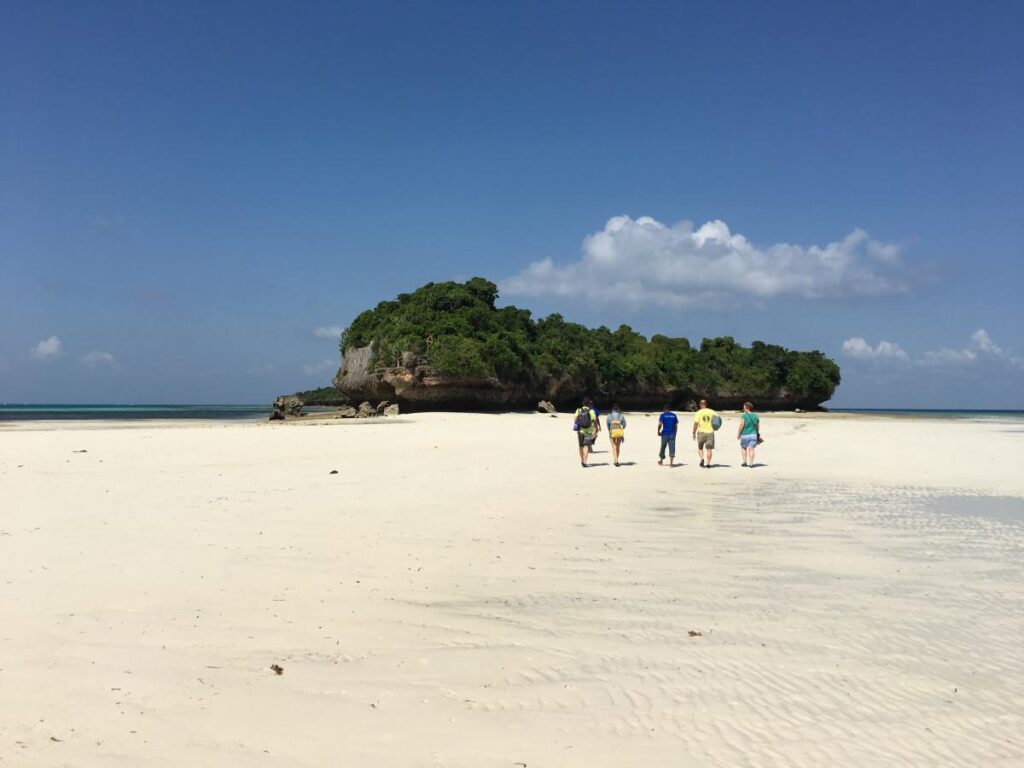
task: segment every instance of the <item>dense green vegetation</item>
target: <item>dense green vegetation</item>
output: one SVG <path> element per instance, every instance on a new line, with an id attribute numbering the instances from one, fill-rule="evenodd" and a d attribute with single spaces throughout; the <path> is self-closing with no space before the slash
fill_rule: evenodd
<path id="1" fill-rule="evenodd" d="M 549 377 L 572 378 L 597 395 L 668 388 L 685 388 L 695 392 L 721 390 L 753 396 L 784 388 L 802 400 L 827 400 L 840 381 L 839 366 L 819 352 L 795 352 L 776 345 L 754 342 L 750 348 L 739 345 L 730 337 L 704 339 L 696 349 L 685 339 L 656 335 L 649 340 L 624 324 L 614 331 L 602 326 L 591 330 L 555 314 L 535 321 L 528 310 L 495 306 L 498 293 L 496 285 L 478 276 L 462 284 L 453 282 L 431 283 L 360 314 L 340 338 L 342 351 L 376 342 L 373 365 L 380 368 L 398 364 L 403 352 L 411 351 L 426 357 L 437 373 L 467 377 L 497 377 L 505 381 L 535 382 Z"/>
<path id="2" fill-rule="evenodd" d="M 303 400 L 306 405 L 339 405 L 347 402 L 342 393 L 332 386 L 294 393 Z"/>

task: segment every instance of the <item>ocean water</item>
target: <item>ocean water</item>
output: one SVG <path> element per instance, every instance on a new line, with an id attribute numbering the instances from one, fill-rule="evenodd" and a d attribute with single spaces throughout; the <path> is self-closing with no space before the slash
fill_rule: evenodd
<path id="1" fill-rule="evenodd" d="M 97 404 L 0 404 L 0 421 L 89 420 L 151 420 L 155 419 L 192 420 L 227 420 L 266 419 L 272 410 L 268 405 L 143 404 L 139 405 Z"/>
<path id="2" fill-rule="evenodd" d="M 1016 410 L 952 410 L 904 409 L 829 409 L 830 413 L 851 414 L 878 415 L 887 416 L 951 419 L 962 419 L 992 421 L 1005 421 L 1024 422 L 1024 411 Z"/>
<path id="3" fill-rule="evenodd" d="M 85 420 L 147 420 L 156 419 L 255 420 L 268 418 L 272 408 L 268 405 L 150 404 L 0 404 L 0 421 Z M 1024 411 L 966 410 L 861 409 L 831 409 L 832 413 L 930 418 L 1008 421 L 1024 424 Z M 310 413 L 325 409 L 315 408 L 304 409 Z"/>

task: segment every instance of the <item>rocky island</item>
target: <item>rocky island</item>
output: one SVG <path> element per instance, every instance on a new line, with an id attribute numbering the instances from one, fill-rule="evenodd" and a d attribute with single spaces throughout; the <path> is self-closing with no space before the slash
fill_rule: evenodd
<path id="1" fill-rule="evenodd" d="M 348 405 L 371 402 L 397 403 L 403 411 L 432 410 L 490 411 L 533 408 L 542 400 L 564 409 L 575 407 L 583 396 L 592 396 L 600 407 L 616 399 L 627 409 L 657 409 L 667 402 L 684 409 L 704 395 L 720 408 L 737 408 L 748 398 L 765 410 L 819 409 L 840 382 L 839 366 L 819 351 L 801 352 L 758 341 L 745 348 L 730 337 L 706 338 L 695 348 L 687 339 L 655 335 L 649 339 L 628 327 L 591 329 L 554 314 L 535 321 L 529 311 L 512 306 L 497 307 L 498 289 L 493 282 L 477 277 L 465 282 L 431 283 L 361 313 L 344 332 L 340 340 L 341 366 L 332 386 L 296 394 L 305 404 Z"/>

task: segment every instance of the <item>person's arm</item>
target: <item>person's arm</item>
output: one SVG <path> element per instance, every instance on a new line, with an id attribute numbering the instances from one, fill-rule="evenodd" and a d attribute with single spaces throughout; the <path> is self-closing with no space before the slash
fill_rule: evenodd
<path id="1" fill-rule="evenodd" d="M 695 417 L 695 419 L 692 426 L 692 439 L 696 440 L 696 435 L 698 427 L 698 423 L 696 419 Z"/>
<path id="2" fill-rule="evenodd" d="M 739 423 L 737 433 L 737 439 L 739 440 L 741 437 L 745 422 L 745 415 L 741 414 L 740 422 Z"/>
<path id="3" fill-rule="evenodd" d="M 657 428 L 657 435 L 660 437 L 662 434 L 663 424 L 660 418 L 660 416 L 658 421 Z"/>

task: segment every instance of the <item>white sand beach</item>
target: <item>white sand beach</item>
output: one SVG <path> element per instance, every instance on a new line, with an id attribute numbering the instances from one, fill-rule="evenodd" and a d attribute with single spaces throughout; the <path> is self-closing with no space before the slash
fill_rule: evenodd
<path id="1" fill-rule="evenodd" d="M 715 470 L 699 470 L 685 415 L 679 445 L 683 468 L 657 467 L 656 415 L 631 415 L 621 468 L 612 468 L 606 440 L 591 469 L 580 468 L 568 416 L 421 414 L 371 422 L 202 424 L 19 424 L 0 431 L 0 766 L 528 766 L 1024 766 L 1024 474 L 1017 467 L 1024 429 L 1019 423 L 766 414 L 758 468 L 741 469 L 732 414 L 720 433 Z"/>

